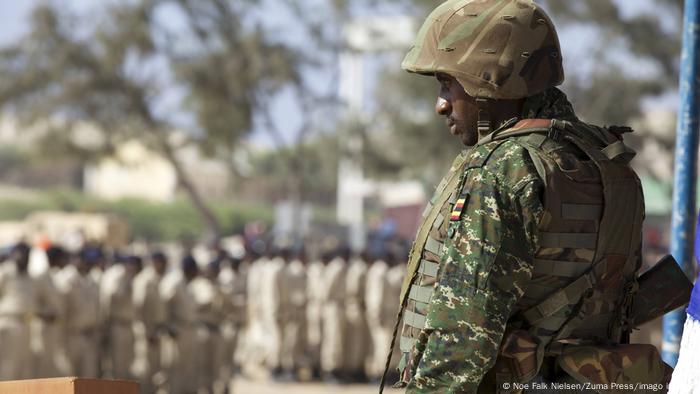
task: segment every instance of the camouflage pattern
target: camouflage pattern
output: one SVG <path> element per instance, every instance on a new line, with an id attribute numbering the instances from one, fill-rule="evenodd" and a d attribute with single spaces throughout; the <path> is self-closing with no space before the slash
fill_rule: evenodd
<path id="1" fill-rule="evenodd" d="M 662 361 L 657 349 L 652 345 L 633 345 L 599 346 L 578 346 L 567 350 L 557 359 L 560 367 L 579 382 L 588 384 L 600 393 L 641 392 L 664 392 L 671 378 L 672 368 Z"/>
<path id="2" fill-rule="evenodd" d="M 435 286 L 429 305 L 410 300 L 404 310 L 426 316 L 425 326 L 420 329 L 405 323 L 401 334 L 415 345 L 404 353 L 400 364 L 405 367 L 402 376 L 408 392 L 475 392 L 487 371 L 494 366 L 506 325 L 518 300 L 522 297 L 532 276 L 532 256 L 538 248 L 537 226 L 543 215 L 543 206 L 539 199 L 544 187 L 526 149 L 514 141 L 499 141 L 475 147 L 462 154 L 464 163 L 459 187 L 453 193 L 468 191 L 469 197 L 458 221 L 450 221 L 432 233 L 444 242 L 443 253 L 436 257 L 419 244 L 413 244 L 412 257 L 418 255 L 425 259 L 440 261 L 439 275 L 435 278 L 418 272 L 412 284 L 419 286 Z M 536 117 L 548 116 L 571 119 L 575 117 L 563 93 L 554 88 L 527 100 L 525 109 Z M 441 209 L 448 218 L 451 206 L 447 203 Z M 409 271 L 409 277 L 414 277 L 414 271 Z"/>
<path id="3" fill-rule="evenodd" d="M 470 96 L 494 99 L 515 99 L 529 97 L 562 83 L 564 79 L 560 46 L 554 25 L 542 8 L 531 0 L 448 0 L 435 9 L 429 16 L 419 32 L 414 45 L 402 63 L 402 68 L 410 72 L 432 75 L 438 71 L 454 76 Z"/>

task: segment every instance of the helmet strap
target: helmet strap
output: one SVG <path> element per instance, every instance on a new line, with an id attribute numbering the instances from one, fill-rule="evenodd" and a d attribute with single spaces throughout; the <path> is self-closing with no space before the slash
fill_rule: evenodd
<path id="1" fill-rule="evenodd" d="M 477 128 L 479 136 L 482 137 L 487 135 L 491 133 L 492 129 L 492 125 L 490 115 L 488 109 L 488 99 L 478 97 L 475 99 L 476 103 L 478 112 L 477 123 Z"/>

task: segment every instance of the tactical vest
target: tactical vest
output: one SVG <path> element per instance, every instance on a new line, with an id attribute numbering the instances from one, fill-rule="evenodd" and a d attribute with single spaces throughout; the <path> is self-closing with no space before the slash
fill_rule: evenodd
<path id="1" fill-rule="evenodd" d="M 491 383 L 503 388 L 502 383 L 529 382 L 539 373 L 546 357 L 577 380 L 595 383 L 624 382 L 626 378 L 636 382 L 659 383 L 667 373 L 655 347 L 648 345 L 619 345 L 631 329 L 629 324 L 631 301 L 637 287 L 636 273 L 641 264 L 641 230 L 644 217 L 644 203 L 640 181 L 628 164 L 634 155 L 616 131 L 584 124 L 542 119 L 522 120 L 510 129 L 497 131 L 481 140 L 478 145 L 489 143 L 492 152 L 505 140 L 515 141 L 528 151 L 540 177 L 545 184 L 543 199 L 544 212 L 538 228 L 539 248 L 533 259 L 533 277 L 507 325 L 496 365 L 490 373 Z M 402 381 L 409 382 L 412 368 L 410 352 L 423 327 L 434 284 L 438 278 L 443 245 L 449 231 L 447 218 L 459 194 L 468 196 L 468 190 L 461 191 L 459 175 L 469 168 L 483 166 L 489 155 L 468 161 L 469 153 L 459 156 L 428 206 L 409 258 L 408 273 L 401 295 L 403 324 L 400 338 Z M 631 365 L 638 367 L 638 359 L 645 363 L 646 376 L 633 376 L 625 369 Z M 596 377 L 586 373 L 586 365 L 598 365 Z M 626 364 L 607 361 L 605 368 L 600 367 L 603 359 L 621 360 L 626 358 Z"/>

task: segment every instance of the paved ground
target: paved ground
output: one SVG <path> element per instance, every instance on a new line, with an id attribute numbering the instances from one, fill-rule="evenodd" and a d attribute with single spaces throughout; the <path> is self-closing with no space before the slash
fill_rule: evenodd
<path id="1" fill-rule="evenodd" d="M 252 380 L 245 378 L 237 378 L 233 384 L 233 394 L 276 394 L 280 393 L 289 394 L 319 394 L 323 393 L 342 394 L 374 394 L 378 393 L 378 385 L 361 384 L 351 385 L 330 385 L 319 383 L 280 383 L 263 380 Z M 390 394 L 399 394 L 402 390 L 385 389 L 384 392 Z"/>

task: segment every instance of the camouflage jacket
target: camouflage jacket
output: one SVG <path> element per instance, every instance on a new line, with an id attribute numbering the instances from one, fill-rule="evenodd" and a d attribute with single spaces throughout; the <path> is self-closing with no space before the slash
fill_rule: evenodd
<path id="1" fill-rule="evenodd" d="M 434 286 L 428 307 L 418 312 L 427 317 L 421 330 L 404 326 L 403 333 L 409 332 L 412 345 L 411 350 L 403 354 L 401 365 L 405 367 L 401 377 L 410 393 L 436 392 L 475 393 L 484 377 L 494 365 L 506 326 L 532 275 L 532 256 L 538 248 L 537 227 L 543 213 L 543 206 L 540 198 L 544 185 L 525 148 L 511 140 L 493 142 L 478 146 L 464 153 L 466 163 L 479 159 L 483 164 L 475 167 L 467 165 L 461 174 L 458 189 L 460 195 L 470 194 L 468 200 L 462 208 L 458 199 L 450 219 L 439 256 L 439 274 L 431 281 L 418 276 L 414 284 Z M 563 93 L 554 87 L 527 100 L 522 118 L 558 119 L 576 121 L 573 109 Z M 418 308 L 410 303 L 404 311 Z"/>

